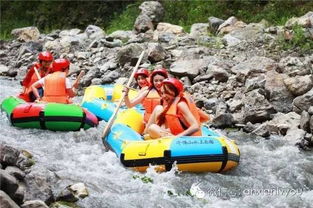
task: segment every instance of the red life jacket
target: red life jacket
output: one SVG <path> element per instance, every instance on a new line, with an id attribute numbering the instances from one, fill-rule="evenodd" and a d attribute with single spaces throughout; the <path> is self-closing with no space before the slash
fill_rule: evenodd
<path id="1" fill-rule="evenodd" d="M 66 91 L 66 73 L 62 72 L 55 72 L 51 74 L 50 74 L 45 78 L 44 83 L 44 95 L 42 98 L 42 100 L 47 102 L 66 103 L 64 104 L 70 103 L 70 100 L 68 95 Z"/>
<path id="2" fill-rule="evenodd" d="M 145 109 L 144 120 L 145 123 L 147 123 L 154 109 L 157 105 L 160 105 L 161 97 L 157 91 L 156 89 L 151 89 L 148 93 L 146 97 L 143 99 L 142 104 Z"/>
<path id="3" fill-rule="evenodd" d="M 187 128 L 188 128 L 188 124 L 187 121 L 185 121 L 181 112 L 179 112 L 177 106 L 179 102 L 186 102 L 187 105 L 193 115 L 196 119 L 200 127 L 200 117 L 196 106 L 191 97 L 190 95 L 185 94 L 181 97 L 175 98 L 175 100 L 171 105 L 168 111 L 166 112 L 165 117 L 165 123 L 166 125 L 170 130 L 172 134 L 176 135 L 182 132 Z M 201 130 L 199 130 L 189 136 L 201 136 Z"/>
<path id="4" fill-rule="evenodd" d="M 37 63 L 36 63 L 30 68 L 29 69 L 22 82 L 22 85 L 25 87 L 25 91 L 18 96 L 19 98 L 23 99 L 28 102 L 30 102 L 31 101 L 28 94 L 32 92 L 31 85 L 34 83 L 39 80 L 39 78 L 35 72 L 35 68 L 36 68 L 41 78 L 45 77 L 48 74 L 50 70 L 50 68 L 46 71 L 42 70 L 42 68 L 41 64 Z"/>

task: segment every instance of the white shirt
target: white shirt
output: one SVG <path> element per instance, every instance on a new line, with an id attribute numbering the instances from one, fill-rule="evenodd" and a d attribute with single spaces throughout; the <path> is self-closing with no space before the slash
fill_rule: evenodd
<path id="1" fill-rule="evenodd" d="M 66 86 L 66 89 L 68 89 L 72 88 L 72 85 L 70 80 L 68 79 L 70 78 L 66 78 L 65 82 Z M 37 81 L 38 84 L 39 82 L 41 86 L 44 86 L 45 81 L 45 77 L 41 78 L 41 79 Z"/>

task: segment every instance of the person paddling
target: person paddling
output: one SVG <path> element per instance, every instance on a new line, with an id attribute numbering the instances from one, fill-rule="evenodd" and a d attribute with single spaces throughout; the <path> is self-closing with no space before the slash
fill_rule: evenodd
<path id="1" fill-rule="evenodd" d="M 35 96 L 36 96 L 36 101 L 63 103 L 67 104 L 72 102 L 70 98 L 74 97 L 76 94 L 75 90 L 78 86 L 78 80 L 72 85 L 68 77 L 66 77 L 69 71 L 70 62 L 66 59 L 56 59 L 52 65 L 52 73 L 34 83 L 31 87 Z M 44 87 L 44 94 L 42 98 L 40 96 L 37 89 L 39 87 Z M 78 76 L 79 78 L 84 74 L 83 70 Z"/>
<path id="2" fill-rule="evenodd" d="M 31 85 L 40 79 L 48 75 L 51 70 L 51 64 L 53 60 L 53 56 L 50 52 L 46 51 L 47 52 L 43 52 L 39 53 L 38 58 L 39 63 L 38 61 L 30 67 L 27 72 L 24 79 L 20 82 L 23 87 L 23 91 L 18 97 L 28 102 L 34 102 L 36 99 L 35 95 L 32 92 Z M 39 87 L 38 91 L 41 96 L 43 95 L 43 89 Z"/>
<path id="3" fill-rule="evenodd" d="M 149 135 L 151 139 L 154 139 L 166 136 L 201 136 L 200 123 L 200 116 L 197 108 L 191 97 L 184 93 L 183 85 L 178 79 L 172 78 L 166 78 L 162 83 L 161 89 L 162 95 L 161 105 L 156 106 L 146 126 L 144 133 Z"/>
<path id="4" fill-rule="evenodd" d="M 136 105 L 140 103 L 142 103 L 143 106 L 145 110 L 144 117 L 144 122 L 147 123 L 153 110 L 156 106 L 160 104 L 161 96 L 160 94 L 161 84 L 164 79 L 168 77 L 168 75 L 167 70 L 163 69 L 156 69 L 151 73 L 150 78 L 150 86 L 147 88 L 145 88 L 139 92 L 139 93 L 134 99 L 130 100 L 128 96 L 128 92 L 129 90 L 128 88 L 124 89 L 126 94 L 125 99 L 125 103 L 128 108 L 134 107 Z"/>

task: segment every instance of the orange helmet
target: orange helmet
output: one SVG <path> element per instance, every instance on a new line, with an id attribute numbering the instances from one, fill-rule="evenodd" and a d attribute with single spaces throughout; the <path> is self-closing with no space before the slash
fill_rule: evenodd
<path id="1" fill-rule="evenodd" d="M 53 57 L 51 53 L 47 51 L 43 52 L 40 52 L 38 56 L 38 60 L 43 61 L 53 61 Z"/>
<path id="2" fill-rule="evenodd" d="M 168 78 L 168 73 L 166 69 L 162 68 L 160 69 L 156 69 L 151 73 L 150 78 L 150 83 L 153 83 L 153 80 L 154 76 L 158 74 L 165 77 L 166 78 Z"/>
<path id="3" fill-rule="evenodd" d="M 60 58 L 61 59 L 57 59 L 53 62 L 52 67 L 52 72 L 61 71 L 65 71 L 70 65 L 70 61 L 66 59 Z"/>
<path id="4" fill-rule="evenodd" d="M 149 75 L 149 71 L 147 69 L 143 68 L 141 69 L 140 69 L 135 73 L 134 78 L 137 79 L 139 75 L 144 75 L 142 76 L 148 77 Z"/>
<path id="5" fill-rule="evenodd" d="M 162 84 L 169 84 L 173 86 L 177 89 L 178 95 L 182 95 L 184 88 L 183 83 L 179 80 L 175 78 L 168 78 L 164 80 L 163 80 Z"/>

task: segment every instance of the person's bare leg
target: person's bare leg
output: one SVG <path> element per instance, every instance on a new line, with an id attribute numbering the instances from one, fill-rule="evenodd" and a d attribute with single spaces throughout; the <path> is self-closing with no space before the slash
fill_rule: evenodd
<path id="1" fill-rule="evenodd" d="M 144 134 L 148 133 L 148 129 L 150 126 L 151 125 L 156 123 L 157 117 L 163 110 L 163 106 L 159 105 L 157 105 L 154 109 L 146 125 L 144 132 Z"/>
<path id="2" fill-rule="evenodd" d="M 149 128 L 148 131 L 149 136 L 150 134 L 151 139 L 155 139 L 167 136 L 171 136 L 172 134 L 168 131 L 165 129 L 161 127 L 156 124 L 152 124 Z"/>

